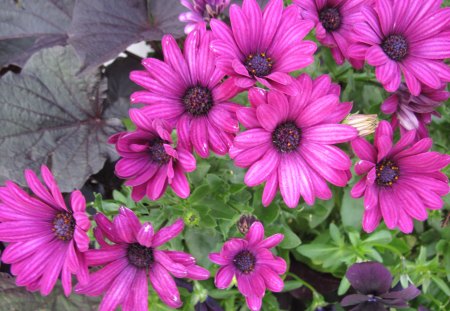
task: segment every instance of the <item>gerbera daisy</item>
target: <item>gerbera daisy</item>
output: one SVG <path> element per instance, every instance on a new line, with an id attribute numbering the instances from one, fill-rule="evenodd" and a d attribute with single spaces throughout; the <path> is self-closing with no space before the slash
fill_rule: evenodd
<path id="1" fill-rule="evenodd" d="M 307 66 L 314 61 L 313 55 L 317 48 L 315 42 L 302 40 L 314 26 L 314 22 L 300 19 L 298 7 L 292 5 L 283 10 L 283 0 L 270 0 L 263 12 L 255 0 L 243 0 L 242 8 L 235 4 L 231 5 L 230 11 L 231 29 L 222 21 L 215 19 L 211 20 L 211 27 L 215 37 L 211 44 L 212 49 L 217 57 L 216 66 L 230 76 L 235 78 L 236 84 L 243 88 L 248 88 L 259 82 L 270 89 L 275 89 L 288 94 L 294 95 L 298 92 L 289 73 Z"/>
<path id="2" fill-rule="evenodd" d="M 253 311 L 260 310 L 263 298 L 267 289 L 273 292 L 280 292 L 284 286 L 283 280 L 278 276 L 286 272 L 286 262 L 280 257 L 273 255 L 269 249 L 275 247 L 283 240 L 284 236 L 278 233 L 264 239 L 264 226 L 259 222 L 254 222 L 250 228 L 244 239 L 240 238 L 233 238 L 226 242 L 219 253 L 212 253 L 208 256 L 212 262 L 222 266 L 217 272 L 215 278 L 215 286 L 221 289 L 227 288 L 235 276 L 236 278 L 239 291 L 245 296 L 248 307 Z"/>
<path id="3" fill-rule="evenodd" d="M 115 144 L 117 151 L 122 158 L 116 163 L 115 170 L 116 175 L 121 178 L 126 179 L 125 185 L 133 187 L 132 192 L 132 199 L 139 202 L 145 195 L 152 200 L 158 200 L 163 194 L 169 184 L 176 194 L 182 198 L 187 198 L 190 194 L 190 188 L 185 173 L 194 171 L 196 167 L 196 161 L 193 155 L 188 151 L 182 148 L 174 147 L 171 136 L 172 129 L 165 121 L 157 119 L 151 120 L 146 117 L 140 109 L 130 109 L 129 113 L 132 121 L 136 124 L 137 130 L 130 132 L 122 132 L 114 135 L 109 139 L 109 143 Z"/>
<path id="4" fill-rule="evenodd" d="M 312 20 L 316 26 L 316 36 L 320 43 L 330 48 L 331 53 L 337 64 L 342 65 L 346 58 L 357 69 L 363 68 L 364 60 L 357 60 L 349 57 L 347 52 L 349 45 L 353 42 L 351 38 L 352 29 L 355 23 L 362 21 L 361 6 L 364 4 L 370 4 L 374 0 L 344 0 L 340 1 L 332 0 L 293 0 L 300 8 L 302 17 L 308 20 Z"/>
<path id="5" fill-rule="evenodd" d="M 179 21 L 188 23 L 185 27 L 185 33 L 189 34 L 199 23 L 208 22 L 213 18 L 219 17 L 223 12 L 230 4 L 230 0 L 181 0 L 181 4 L 186 7 L 190 11 L 179 14 Z"/>
<path id="6" fill-rule="evenodd" d="M 424 86 L 423 85 L 421 94 L 417 96 L 412 95 L 408 90 L 405 84 L 402 83 L 397 91 L 387 99 L 384 102 L 381 106 L 381 110 L 387 114 L 393 114 L 392 119 L 392 124 L 393 128 L 400 126 L 401 133 L 403 134 L 410 130 L 417 130 L 417 139 L 421 139 L 429 136 L 426 125 L 430 124 L 432 115 L 441 116 L 434 110 L 449 98 L 449 92 L 445 91 L 445 86 L 437 90 Z"/>
<path id="7" fill-rule="evenodd" d="M 173 224 L 154 232 L 153 225 L 147 222 L 142 225 L 137 217 L 129 208 L 121 207 L 118 214 L 112 222 L 102 214 L 96 214 L 95 219 L 97 226 L 94 233 L 101 247 L 99 250 L 91 250 L 87 252 L 86 257 L 88 265 L 93 267 L 102 266 L 102 268 L 90 275 L 90 283 L 85 285 L 79 283 L 75 289 L 75 293 L 93 296 L 105 294 L 99 307 L 99 311 L 114 310 L 121 305 L 123 310 L 148 311 L 148 277 L 153 288 L 164 303 L 170 307 L 177 308 L 182 305 L 179 292 L 172 275 L 178 278 L 188 278 L 196 280 L 203 280 L 209 278 L 209 271 L 196 265 L 195 259 L 189 254 L 177 251 L 159 249 L 162 245 L 176 237 L 183 231 L 184 223 L 180 218 Z M 105 238 L 113 243 L 113 244 L 106 243 Z"/>
<path id="8" fill-rule="evenodd" d="M 346 295 L 340 304 L 345 307 L 350 306 L 354 307 L 349 311 L 386 311 L 393 307 L 398 308 L 404 308 L 408 307 L 408 301 L 413 299 L 419 295 L 420 291 L 413 284 L 406 288 L 399 287 L 391 288 L 393 280 L 391 273 L 381 264 L 377 262 L 364 262 L 353 264 L 346 273 L 346 276 L 352 286 L 357 292 L 357 294 Z"/>
<path id="9" fill-rule="evenodd" d="M 412 95 L 419 96 L 423 84 L 436 90 L 444 83 L 450 81 L 450 69 L 442 60 L 450 57 L 450 34 L 448 30 L 450 19 L 450 10 L 440 9 L 440 1 L 412 0 L 395 1 L 391 0 L 375 0 L 374 8 L 367 6 L 363 6 L 361 11 L 364 16 L 364 21 L 355 24 L 353 39 L 357 42 L 349 48 L 349 56 L 357 59 L 366 60 L 370 65 L 375 66 L 375 73 L 377 78 L 388 92 L 395 92 L 399 87 L 403 76 Z"/>
<path id="10" fill-rule="evenodd" d="M 148 90 L 135 92 L 131 96 L 131 103 L 142 103 L 147 105 L 141 109 L 148 119 L 158 118 L 166 120 L 177 129 L 179 145 L 189 151 L 193 149 L 202 157 L 208 157 L 209 149 L 218 154 L 223 155 L 227 153 L 235 133 L 239 130 L 239 125 L 236 119 L 235 111 L 239 105 L 229 102 L 240 90 L 230 78 L 223 82 L 224 75 L 216 66 L 214 57 L 209 47 L 212 33 L 200 27 L 188 35 L 184 45 L 184 57 L 174 38 L 170 35 L 163 36 L 162 45 L 165 62 L 152 58 L 143 59 L 143 64 L 147 71 L 132 71 L 129 78 Z"/>
<path id="11" fill-rule="evenodd" d="M 441 209 L 444 203 L 441 197 L 449 193 L 448 178 L 439 171 L 450 163 L 450 156 L 436 152 L 429 152 L 433 141 L 429 138 L 425 138 L 414 144 L 415 131 L 410 131 L 401 137 L 397 144 L 393 145 L 393 131 L 390 124 L 386 121 L 381 121 L 375 133 L 374 147 L 361 137 L 352 141 L 353 150 L 361 160 L 355 165 L 355 173 L 363 176 L 361 180 L 357 182 L 351 191 L 351 195 L 355 198 L 364 197 L 364 204 L 365 208 L 362 225 L 365 232 L 373 232 L 383 217 L 388 228 L 393 229 L 397 226 L 403 233 L 411 233 L 413 229 L 413 218 L 422 221 L 428 218 L 426 208 L 433 209 Z"/>
<path id="12" fill-rule="evenodd" d="M 323 75 L 313 81 L 305 74 L 296 79 L 295 84 L 300 93 L 296 96 L 287 96 L 276 91 L 267 92 L 256 87 L 249 91 L 250 108 L 241 108 L 237 113 L 239 121 L 248 129 L 236 137 L 230 152 L 231 157 L 239 167 L 249 167 L 244 180 L 248 186 L 255 186 L 266 181 L 262 201 L 265 206 L 270 204 L 279 188 L 285 204 L 292 208 L 297 206 L 301 195 L 307 204 L 313 205 L 316 197 L 327 200 L 331 198 L 332 194 L 326 182 L 342 187 L 346 185 L 351 176 L 350 172 L 351 162 L 348 156 L 333 144 L 346 142 L 358 136 L 357 130 L 351 126 L 339 124 L 348 114 L 352 107 L 351 103 L 339 103 L 340 86 L 332 83 L 329 75 Z"/>
<path id="13" fill-rule="evenodd" d="M 41 166 L 41 174 L 46 186 L 44 186 L 33 171 L 25 170 L 25 176 L 28 186 L 34 195 L 30 195 L 11 181 L 7 181 L 4 187 L 0 187 L 0 241 L 9 243 L 2 255 L 1 260 L 6 263 L 11 264 L 11 273 L 16 276 L 16 285 L 26 287 L 28 291 L 39 291 L 43 295 L 47 295 L 51 292 L 60 275 L 65 295 L 70 295 L 72 288 L 72 274 L 76 275 L 80 283 L 86 283 L 88 279 L 88 272 L 84 254 L 89 248 L 89 238 L 87 232 L 90 226 L 90 222 L 85 212 L 86 204 L 81 192 L 75 191 L 71 194 L 70 201 L 71 205 L 67 206 L 51 172 L 46 166 Z"/>

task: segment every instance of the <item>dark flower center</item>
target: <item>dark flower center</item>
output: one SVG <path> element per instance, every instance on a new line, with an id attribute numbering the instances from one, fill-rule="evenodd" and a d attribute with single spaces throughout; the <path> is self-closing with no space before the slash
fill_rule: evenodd
<path id="1" fill-rule="evenodd" d="M 155 162 L 160 165 L 163 165 L 168 163 L 170 159 L 170 155 L 166 153 L 165 149 L 164 148 L 164 143 L 168 143 L 159 138 L 158 139 L 152 140 L 149 145 L 149 150 L 150 156 L 153 162 Z"/>
<path id="2" fill-rule="evenodd" d="M 213 105 L 213 98 L 211 92 L 208 88 L 200 86 L 196 86 L 188 89 L 183 97 L 183 101 L 186 111 L 193 116 L 201 116 L 205 115 L 209 112 Z"/>
<path id="3" fill-rule="evenodd" d="M 137 243 L 133 243 L 135 244 L 130 244 L 127 250 L 127 256 L 129 263 L 137 267 L 138 268 L 145 268 L 150 266 L 154 261 L 153 248 L 149 247 L 146 247 Z"/>
<path id="4" fill-rule="evenodd" d="M 57 238 L 61 240 L 66 241 L 71 240 L 73 237 L 74 232 L 75 228 L 75 220 L 72 215 L 71 213 L 63 212 L 61 212 L 56 215 L 53 221 L 53 226 L 52 230 Z"/>
<path id="5" fill-rule="evenodd" d="M 330 32 L 336 30 L 340 27 L 341 23 L 341 16 L 338 9 L 336 8 L 325 8 L 320 12 L 319 17 L 319 19 L 325 29 L 326 30 Z"/>
<path id="6" fill-rule="evenodd" d="M 378 302 L 379 299 L 373 295 L 367 295 L 368 299 L 367 301 L 370 302 Z"/>
<path id="7" fill-rule="evenodd" d="M 255 267 L 256 258 L 255 257 L 252 253 L 247 250 L 244 250 L 240 252 L 234 257 L 233 262 L 236 268 L 240 271 L 246 274 L 247 274 L 253 271 Z"/>
<path id="8" fill-rule="evenodd" d="M 269 75 L 271 71 L 272 67 L 272 60 L 269 56 L 268 58 L 265 53 L 261 53 L 259 54 L 254 55 L 252 54 L 248 55 L 245 61 L 245 66 L 251 76 L 263 77 Z"/>
<path id="9" fill-rule="evenodd" d="M 376 165 L 376 181 L 378 185 L 391 186 L 392 186 L 394 182 L 398 180 L 399 176 L 399 167 L 393 162 L 389 160 L 386 160 L 381 162 Z"/>
<path id="10" fill-rule="evenodd" d="M 295 123 L 290 121 L 281 124 L 276 127 L 272 134 L 272 141 L 276 148 L 283 153 L 287 152 L 291 152 L 297 149 L 300 143 L 301 135 L 301 130 L 297 127 Z"/>
<path id="11" fill-rule="evenodd" d="M 408 44 L 404 36 L 400 35 L 390 35 L 383 41 L 381 46 L 386 55 L 393 60 L 398 61 L 402 60 L 407 54 L 408 50 Z"/>

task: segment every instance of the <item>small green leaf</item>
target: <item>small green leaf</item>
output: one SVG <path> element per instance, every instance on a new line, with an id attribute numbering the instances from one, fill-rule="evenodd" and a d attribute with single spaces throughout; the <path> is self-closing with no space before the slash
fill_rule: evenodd
<path id="1" fill-rule="evenodd" d="M 338 290 L 338 295 L 341 296 L 345 294 L 349 289 L 351 285 L 347 278 L 345 277 L 344 276 L 341 280 Z"/>

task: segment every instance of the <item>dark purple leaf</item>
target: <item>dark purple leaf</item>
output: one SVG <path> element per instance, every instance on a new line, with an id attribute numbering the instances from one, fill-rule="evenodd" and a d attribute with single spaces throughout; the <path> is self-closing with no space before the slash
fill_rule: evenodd
<path id="1" fill-rule="evenodd" d="M 65 45 L 67 42 L 67 30 L 70 24 L 74 4 L 74 0 L 49 0 L 45 1 L 25 0 L 18 1 L 10 0 L 5 0 L 0 2 L 0 67 L 11 64 L 22 66 L 32 54 L 42 49 L 58 45 Z"/>
<path id="2" fill-rule="evenodd" d="M 106 99 L 106 81 L 100 77 L 100 73 L 96 72 L 81 77 L 76 75 L 81 65 L 72 48 L 55 47 L 38 52 L 27 62 L 20 75 L 9 73 L 0 79 L 0 113 L 2 124 L 2 131 L 0 131 L 0 175 L 0 183 L 7 179 L 23 182 L 23 170 L 28 167 L 37 171 L 41 164 L 46 164 L 51 168 L 57 179 L 62 190 L 66 192 L 81 187 L 90 175 L 99 171 L 107 158 L 115 159 L 117 157 L 113 147 L 106 143 L 108 136 L 123 129 L 121 121 L 120 109 L 116 107 L 120 102 L 110 105 Z"/>
<path id="3" fill-rule="evenodd" d="M 142 59 L 134 55 L 129 55 L 126 57 L 119 57 L 111 64 L 106 68 L 106 76 L 108 79 L 108 96 L 110 101 L 114 102 L 120 98 L 124 98 L 128 101 L 130 95 L 134 92 L 143 89 L 129 79 L 129 75 L 131 71 L 136 70 L 142 70 L 143 67 L 141 63 Z"/>
<path id="4" fill-rule="evenodd" d="M 3 273 L 0 273 L 0 310 L 23 310 L 46 311 L 76 311 L 80 310 L 87 311 L 92 311 L 97 310 L 100 299 L 96 297 L 79 296 L 73 294 L 68 298 L 64 296 L 61 286 L 58 284 L 50 295 L 46 297 L 41 296 L 39 293 L 33 293 L 29 292 L 23 287 L 18 287 L 15 283 L 15 279 L 7 274 Z"/>
<path id="5" fill-rule="evenodd" d="M 90 70 L 111 59 L 115 58 L 131 44 L 144 40 L 149 41 L 160 40 L 164 34 L 170 33 L 177 37 L 182 36 L 184 25 L 178 21 L 178 14 L 182 12 L 183 8 L 178 0 L 151 1 L 139 0 L 115 1 L 113 5 L 110 0 L 78 0 L 75 6 L 71 28 L 69 41 L 75 48 L 78 54 L 83 61 L 83 70 Z"/>
<path id="6" fill-rule="evenodd" d="M 351 266 L 347 271 L 346 276 L 349 281 L 354 289 L 363 294 L 367 294 L 378 295 L 388 292 L 391 287 L 392 281 L 392 276 L 390 272 L 381 264 L 377 262 L 364 262 L 362 263 L 357 263 Z"/>

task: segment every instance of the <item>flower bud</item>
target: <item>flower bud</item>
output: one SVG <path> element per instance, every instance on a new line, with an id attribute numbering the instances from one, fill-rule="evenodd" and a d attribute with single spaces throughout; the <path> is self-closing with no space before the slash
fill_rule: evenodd
<path id="1" fill-rule="evenodd" d="M 375 130 L 378 126 L 379 120 L 376 114 L 367 115 L 361 114 L 351 114 L 346 117 L 342 123 L 345 124 L 349 125 L 357 129 L 360 137 L 366 136 L 375 132 Z"/>
<path id="2" fill-rule="evenodd" d="M 257 219 L 255 216 L 251 215 L 242 215 L 239 220 L 237 224 L 237 227 L 240 233 L 244 235 L 246 235 L 249 230 L 249 229 L 254 222 L 258 220 Z"/>

